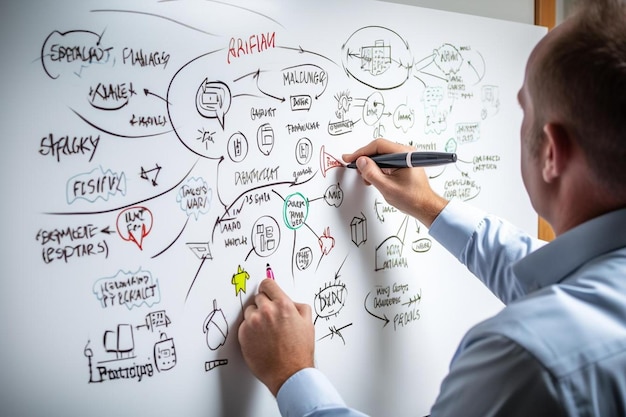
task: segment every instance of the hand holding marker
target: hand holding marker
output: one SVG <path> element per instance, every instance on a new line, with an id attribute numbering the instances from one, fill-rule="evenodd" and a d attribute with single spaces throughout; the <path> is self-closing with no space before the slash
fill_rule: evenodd
<path id="1" fill-rule="evenodd" d="M 371 159 L 381 168 L 407 168 L 433 166 L 456 162 L 457 158 L 456 153 L 434 152 L 425 152 L 413 151 L 415 152 L 382 154 L 370 156 Z M 355 161 L 346 165 L 347 168 L 357 168 Z"/>

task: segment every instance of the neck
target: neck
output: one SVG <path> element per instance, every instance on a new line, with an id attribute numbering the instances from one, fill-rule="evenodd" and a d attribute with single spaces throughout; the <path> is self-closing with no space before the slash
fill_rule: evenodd
<path id="1" fill-rule="evenodd" d="M 596 187 L 580 187 L 577 192 L 573 192 L 569 198 L 558 199 L 559 204 L 556 204 L 550 215 L 550 218 L 546 217 L 546 219 L 553 229 L 556 237 L 575 227 L 585 222 L 602 215 L 619 209 L 626 208 L 626 201 L 614 198 L 613 199 L 610 191 Z"/>

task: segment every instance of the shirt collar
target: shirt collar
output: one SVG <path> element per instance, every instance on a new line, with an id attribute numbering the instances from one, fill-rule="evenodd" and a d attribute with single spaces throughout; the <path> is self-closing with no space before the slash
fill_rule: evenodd
<path id="1" fill-rule="evenodd" d="M 603 254 L 626 246 L 626 208 L 605 214 L 590 220 L 564 233 L 548 244 L 528 255 L 513 265 L 513 270 L 521 282 L 531 283 L 527 289 L 529 291 L 558 283 L 586 262 Z"/>

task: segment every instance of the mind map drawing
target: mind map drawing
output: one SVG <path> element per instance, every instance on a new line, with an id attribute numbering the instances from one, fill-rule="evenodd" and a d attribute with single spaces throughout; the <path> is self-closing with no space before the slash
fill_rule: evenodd
<path id="1" fill-rule="evenodd" d="M 427 349 L 439 321 L 465 323 L 445 298 L 460 273 L 448 274 L 453 265 L 422 224 L 387 203 L 375 189 L 364 184 L 356 170 L 345 168 L 341 156 L 381 136 L 419 150 L 456 152 L 456 163 L 425 169 L 434 189 L 443 196 L 506 212 L 520 190 L 502 180 L 515 174 L 518 109 L 509 79 L 507 47 L 497 48 L 479 32 L 459 33 L 446 15 L 409 7 L 401 8 L 416 22 L 385 15 L 377 1 L 362 9 L 350 0 L 317 8 L 307 2 L 181 1 L 142 0 L 134 4 L 111 0 L 107 6 L 90 1 L 64 6 L 30 31 L 23 99 L 37 104 L 26 120 L 14 117 L 30 133 L 19 138 L 27 152 L 25 166 L 34 179 L 25 215 L 31 248 L 18 256 L 42 295 L 28 306 L 46 311 L 51 323 L 48 327 L 39 319 L 31 321 L 67 344 L 63 359 L 46 358 L 46 366 L 79 369 L 62 375 L 87 390 L 86 399 L 113 392 L 120 398 L 127 392 L 190 380 L 210 392 L 209 408 L 221 402 L 218 392 L 240 391 L 241 404 L 254 381 L 244 368 L 236 335 L 243 312 L 263 279 L 274 279 L 295 301 L 310 304 L 320 365 L 341 376 L 340 363 L 352 374 L 356 368 L 369 372 L 396 361 L 430 367 L 429 361 L 396 352 L 400 349 Z M 463 308 L 477 315 L 482 311 L 471 290 L 461 295 L 470 305 Z M 382 345 L 380 361 L 366 356 Z"/>
<path id="2" fill-rule="evenodd" d="M 52 213 L 54 227 L 44 228 L 36 235 L 45 262 L 79 262 L 81 257 L 109 257 L 112 250 L 150 252 L 151 256 L 167 257 L 169 252 L 185 246 L 194 254 L 185 261 L 198 267 L 192 276 L 180 277 L 180 285 L 187 283 L 186 297 L 175 302 L 188 302 L 200 280 L 206 279 L 212 264 L 231 264 L 232 273 L 229 279 L 242 310 L 250 283 L 275 275 L 270 263 L 297 286 L 300 272 L 312 268 L 317 272 L 324 262 L 333 262 L 340 237 L 349 258 L 374 259 L 370 267 L 374 272 L 407 268 L 430 250 L 431 242 L 418 223 L 409 228 L 411 221 L 378 198 L 370 204 L 380 225 L 396 221 L 396 231 L 368 247 L 372 224 L 362 210 L 349 214 L 347 223 L 337 213 L 349 193 L 342 186 L 343 161 L 331 151 L 342 137 L 369 130 L 369 137 L 412 135 L 409 142 L 418 149 L 454 151 L 460 155 L 456 168 L 442 168 L 434 175 L 446 177 L 442 192 L 448 198 L 472 199 L 481 192 L 480 173 L 498 170 L 499 155 L 473 155 L 463 152 L 462 145 L 481 140 L 481 127 L 498 114 L 498 86 L 481 84 L 488 71 L 487 61 L 474 45 L 432 44 L 427 56 L 416 55 L 401 34 L 386 26 L 364 26 L 346 34 L 333 50 L 320 52 L 292 41 L 272 22 L 266 22 L 268 29 L 230 38 L 225 44 L 211 40 L 194 55 L 171 49 L 132 48 L 114 41 L 103 27 L 60 27 L 42 40 L 40 63 L 51 85 L 67 79 L 80 86 L 86 101 L 71 103 L 66 117 L 77 118 L 89 136 L 61 136 L 51 131 L 42 137 L 38 154 L 64 164 L 66 160 L 87 156 L 89 162 L 97 158 L 99 149 L 112 145 L 112 138 L 168 138 L 178 140 L 180 150 L 194 157 L 174 184 L 162 180 L 170 166 L 168 155 L 116 169 L 100 165 L 88 171 L 72 173 L 65 184 L 67 209 Z M 336 276 L 319 277 L 319 289 L 310 298 L 318 320 L 338 319 L 347 303 L 364 306 L 361 320 L 376 319 L 398 331 L 420 317 L 421 289 L 411 282 L 374 287 L 360 300 L 350 301 L 348 285 Z M 94 276 L 94 292 L 105 310 L 122 305 L 130 309 L 160 305 L 163 297 L 159 282 L 166 278 L 144 266 L 133 272 L 119 272 L 111 278 Z M 235 317 L 226 317 L 215 301 L 202 329 L 212 352 L 224 345 Z M 174 339 L 162 338 L 155 345 L 152 365 L 158 371 L 175 367 Z M 331 323 L 318 342 L 337 337 L 345 344 L 349 338 L 349 323 Z M 473 119 L 453 122 L 456 106 L 469 104 L 481 110 Z M 197 234 L 202 240 L 189 240 L 187 232 L 201 220 L 213 220 L 213 227 Z M 163 222 L 179 222 L 179 232 L 152 237 Z M 141 178 L 152 187 L 152 195 L 141 199 L 132 191 Z M 132 338 L 130 325 L 118 325 L 117 341 Z M 165 206 L 184 215 L 168 217 L 158 214 L 154 206 Z M 116 214 L 115 228 L 102 219 L 103 228 L 92 225 L 108 213 Z M 74 227 L 61 221 L 69 215 L 88 224 Z M 119 347 L 110 348 L 105 336 L 104 351 L 122 353 Z M 111 19 L 130 11 L 108 11 Z M 143 80 L 141 74 L 149 74 L 150 84 Z M 167 363 L 163 360 L 166 351 L 172 355 Z M 174 22 L 184 31 L 185 21 Z M 113 207 L 101 210 L 101 201 Z M 96 342 L 92 342 L 88 351 L 94 353 Z M 405 86 L 409 92 L 395 94 Z"/>

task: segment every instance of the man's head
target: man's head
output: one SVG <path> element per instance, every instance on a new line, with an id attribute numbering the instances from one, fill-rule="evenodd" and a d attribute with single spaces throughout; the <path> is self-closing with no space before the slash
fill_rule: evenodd
<path id="1" fill-rule="evenodd" d="M 546 123 L 558 122 L 583 151 L 596 182 L 622 197 L 626 197 L 626 170 L 624 166 L 626 159 L 626 0 L 589 0 L 580 2 L 574 14 L 545 38 L 530 58 L 526 82 L 533 104 L 534 114 L 533 135 L 538 142 L 531 145 L 531 152 L 537 152 L 544 133 L 543 129 Z"/>
<path id="2" fill-rule="evenodd" d="M 626 170 L 623 165 L 626 160 L 626 0 L 590 0 L 581 2 L 573 15 L 543 38 L 532 52 L 527 65 L 524 84 L 518 95 L 524 114 L 521 131 L 522 147 L 522 176 L 533 205 L 539 214 L 548 220 L 558 234 L 580 223 L 605 212 L 626 206 Z"/>

